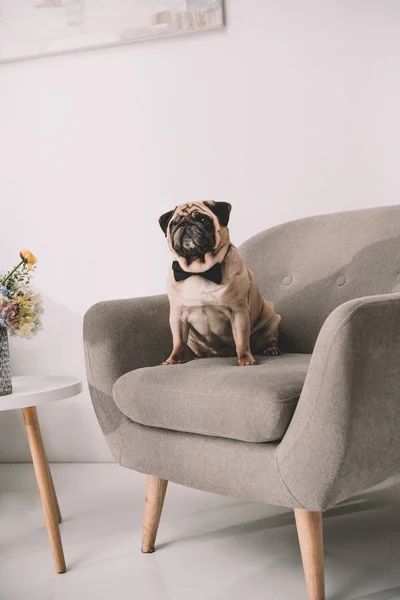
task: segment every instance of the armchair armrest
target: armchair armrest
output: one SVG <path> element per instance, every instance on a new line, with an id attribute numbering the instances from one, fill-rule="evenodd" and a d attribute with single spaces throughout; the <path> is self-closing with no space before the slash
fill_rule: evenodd
<path id="1" fill-rule="evenodd" d="M 129 420 L 120 411 L 113 400 L 112 389 L 115 382 L 122 375 L 134 369 L 159 364 L 168 356 L 172 346 L 172 338 L 169 325 L 169 304 L 167 295 L 100 302 L 91 307 L 87 312 L 84 319 L 83 333 L 86 371 L 92 401 L 99 423 L 114 457 L 118 462 L 122 444 L 124 427 L 128 425 Z"/>
<path id="2" fill-rule="evenodd" d="M 85 350 L 85 356 L 89 383 L 94 385 L 112 397 L 112 388 L 116 380 L 125 373 L 137 368 L 160 364 L 168 355 L 172 346 L 172 340 L 169 324 L 169 303 L 166 295 L 100 302 L 91 307 L 87 312 L 84 319 L 83 333 Z"/>
<path id="3" fill-rule="evenodd" d="M 324 323 L 317 340 L 304 386 L 293 419 L 277 451 L 277 464 L 283 480 L 297 501 L 309 510 L 322 510 L 400 472 L 400 293 L 365 297 L 346 302 L 333 311 Z"/>

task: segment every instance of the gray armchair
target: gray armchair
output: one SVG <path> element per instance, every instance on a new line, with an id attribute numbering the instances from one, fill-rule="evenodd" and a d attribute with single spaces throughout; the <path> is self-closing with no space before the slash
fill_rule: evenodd
<path id="1" fill-rule="evenodd" d="M 142 551 L 153 551 L 168 479 L 192 488 L 294 508 L 309 600 L 324 599 L 322 511 L 400 471 L 400 206 L 395 206 L 307 218 L 270 229 L 248 240 L 239 250 L 255 274 L 262 293 L 274 302 L 281 317 L 281 357 L 258 357 L 259 365 L 241 369 L 233 358 L 202 359 L 170 367 L 159 366 L 171 350 L 168 298 L 164 296 L 103 302 L 92 307 L 85 316 L 84 337 L 88 381 L 96 415 L 116 461 L 123 466 L 148 474 Z"/>

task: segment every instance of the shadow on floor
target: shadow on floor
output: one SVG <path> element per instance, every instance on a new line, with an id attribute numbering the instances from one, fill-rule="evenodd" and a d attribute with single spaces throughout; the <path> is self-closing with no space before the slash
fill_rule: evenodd
<path id="1" fill-rule="evenodd" d="M 348 599 L 351 600 L 400 600 L 400 586 L 396 586 L 396 587 L 375 592 L 365 595 L 354 598 Z M 340 600 L 338 596 L 337 598 L 332 598 L 332 600 Z"/>
<path id="2" fill-rule="evenodd" d="M 170 544 L 185 540 L 194 540 L 219 539 L 232 536 L 251 533 L 294 525 L 294 514 L 291 509 L 287 512 L 255 520 L 252 520 L 222 528 L 204 532 L 191 534 L 185 537 L 180 537 L 162 545 L 165 547 Z M 390 509 L 394 504 L 394 499 L 390 489 L 385 488 L 360 494 L 328 510 L 324 514 L 324 520 L 346 515 L 357 514 L 378 509 L 381 510 Z"/>

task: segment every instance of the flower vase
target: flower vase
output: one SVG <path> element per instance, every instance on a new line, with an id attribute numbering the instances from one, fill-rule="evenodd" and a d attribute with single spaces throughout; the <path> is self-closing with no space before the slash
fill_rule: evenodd
<path id="1" fill-rule="evenodd" d="M 8 334 L 5 327 L 0 326 L 0 396 L 6 395 L 12 393 L 12 384 L 11 369 Z"/>

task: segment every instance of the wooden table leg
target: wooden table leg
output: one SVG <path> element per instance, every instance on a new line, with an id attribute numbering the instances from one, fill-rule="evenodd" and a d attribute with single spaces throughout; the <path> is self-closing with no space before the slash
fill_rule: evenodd
<path id="1" fill-rule="evenodd" d="M 61 539 L 58 524 L 57 501 L 46 455 L 44 448 L 37 415 L 36 407 L 30 407 L 22 409 L 29 444 L 38 487 L 40 495 L 52 551 L 54 563 L 57 573 L 64 573 L 66 568 Z"/>
<path id="2" fill-rule="evenodd" d="M 62 517 L 57 497 L 51 472 L 50 467 L 49 468 L 49 473 L 52 491 L 53 502 L 57 517 L 57 522 L 60 524 L 62 521 Z M 47 458 L 47 454 L 46 457 L 47 462 L 48 462 Z"/>

